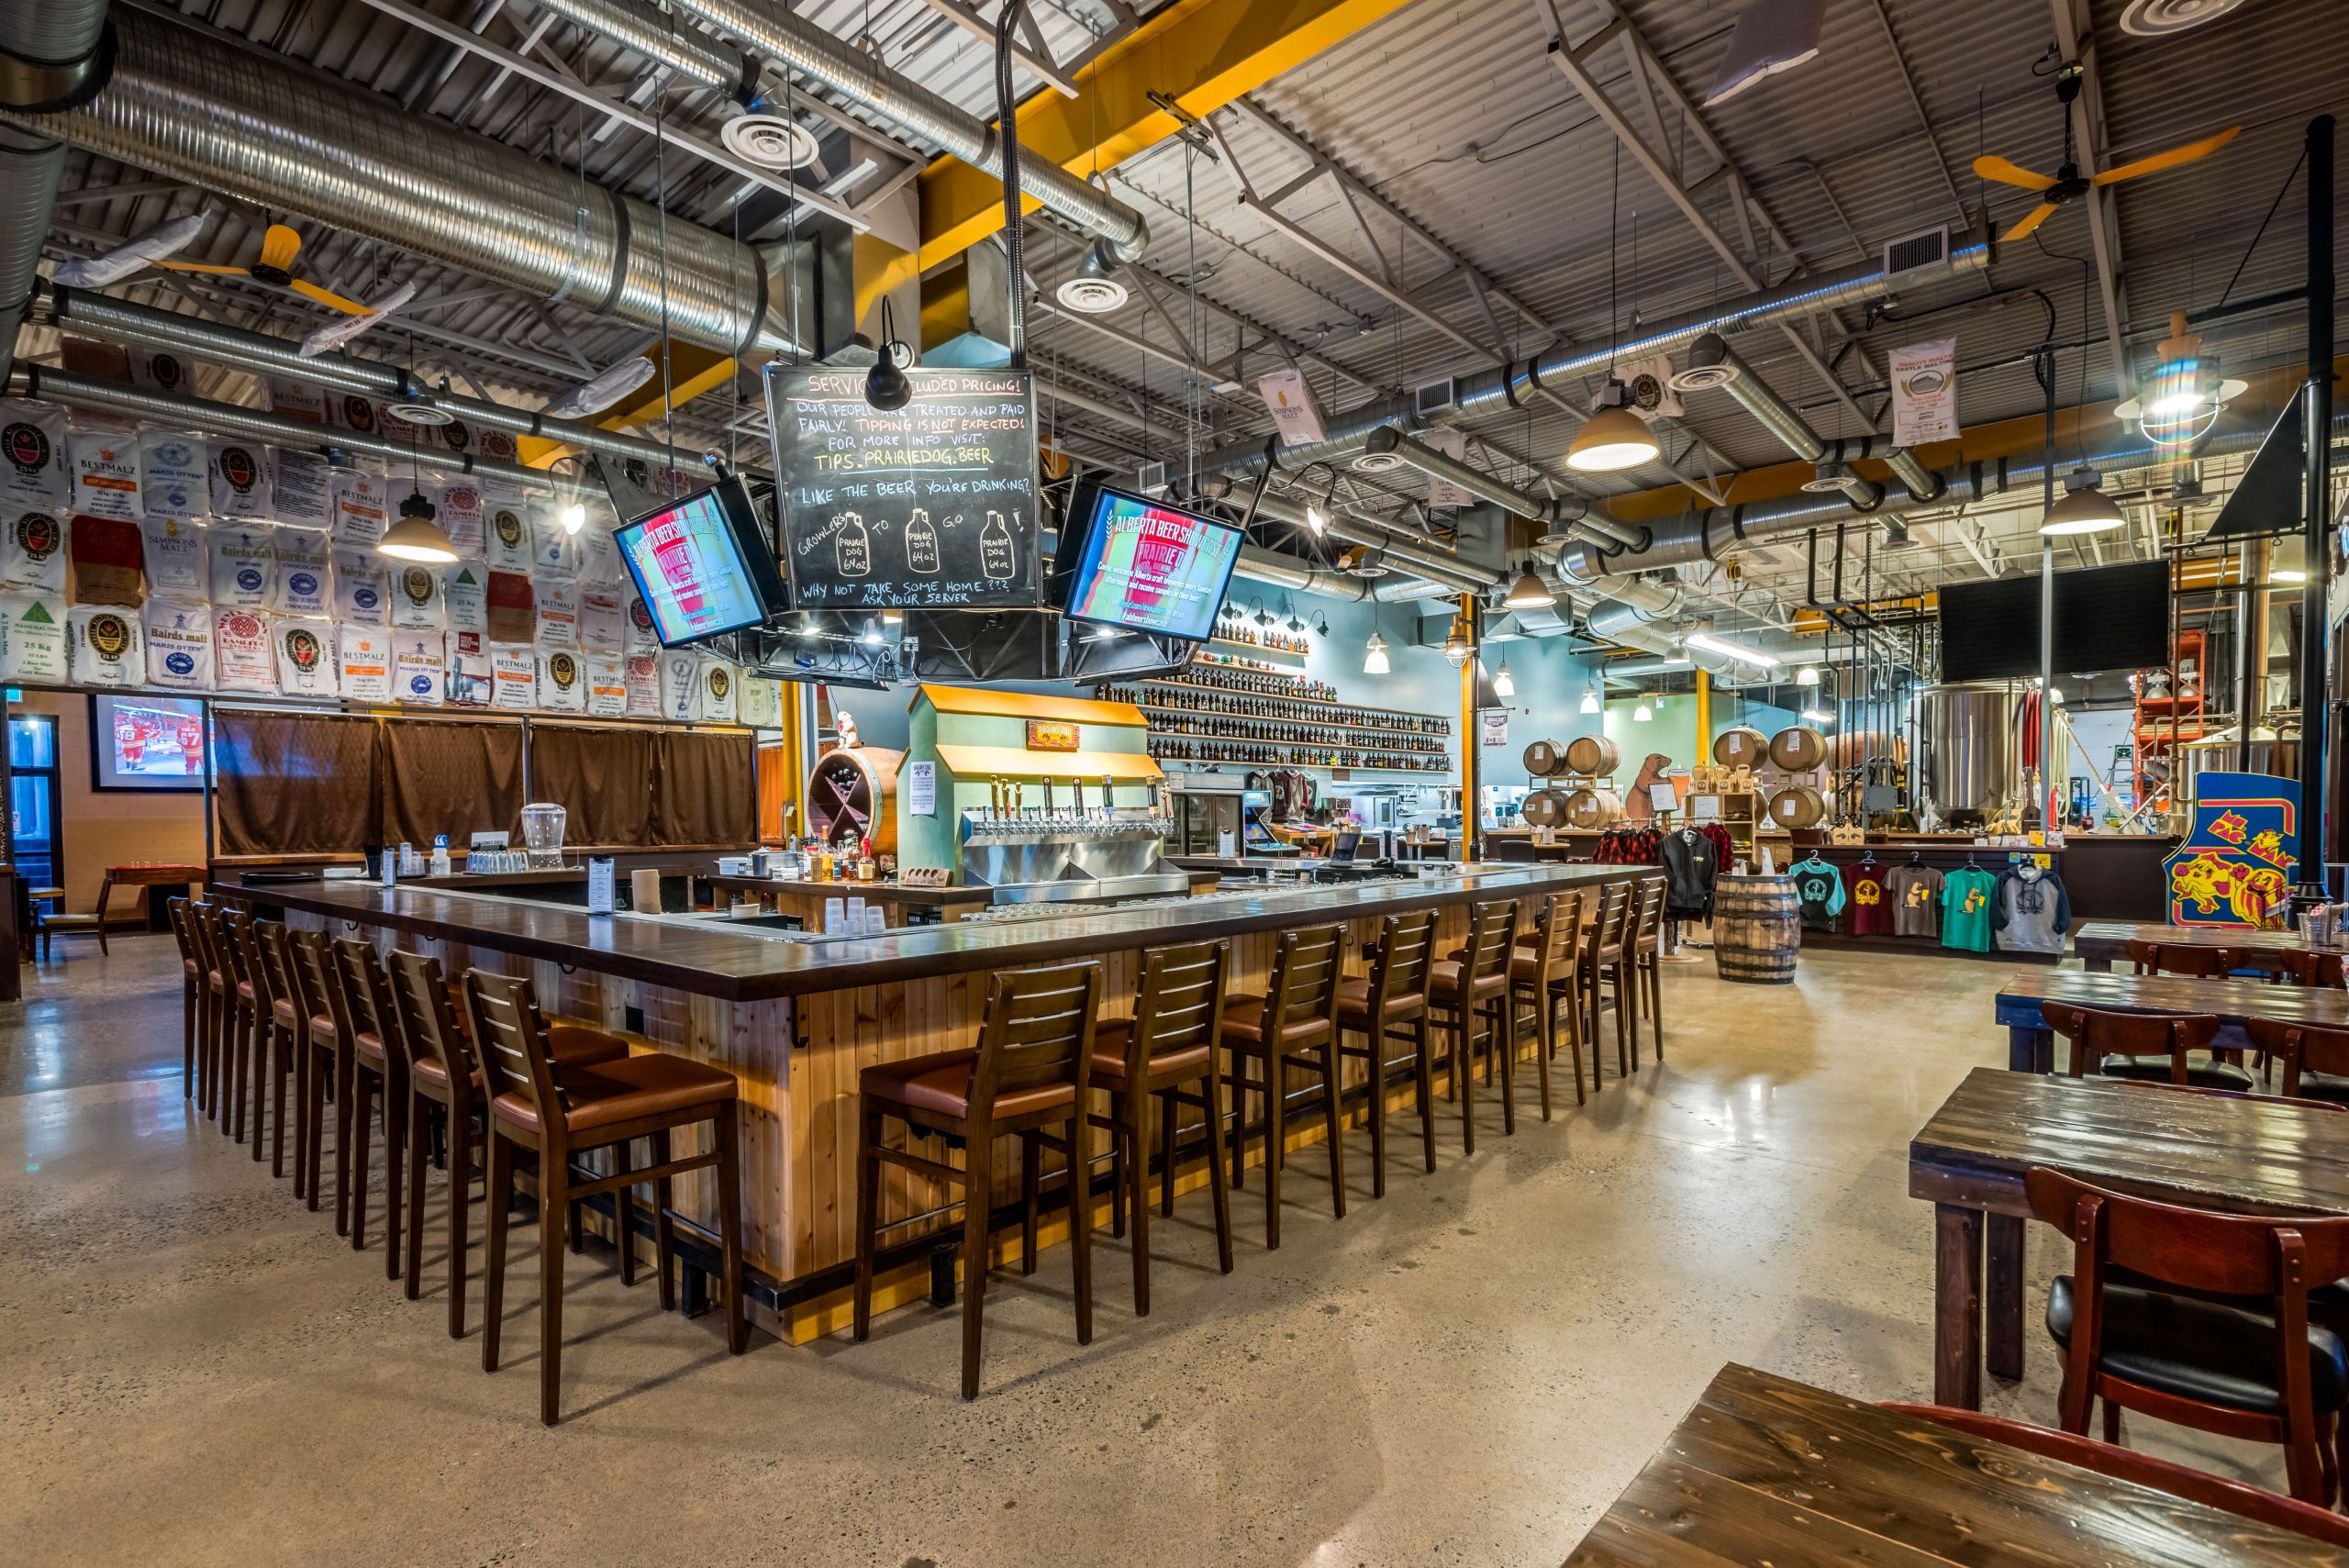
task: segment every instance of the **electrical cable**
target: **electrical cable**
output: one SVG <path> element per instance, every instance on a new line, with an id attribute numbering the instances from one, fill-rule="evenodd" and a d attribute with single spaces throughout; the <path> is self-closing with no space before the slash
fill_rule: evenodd
<path id="1" fill-rule="evenodd" d="M 1004 195 L 1008 309 L 1007 329 L 1011 371 L 1024 371 L 1027 363 L 1025 341 L 1026 281 L 1019 142 L 1011 55 L 1011 33 L 1025 6 L 1025 0 L 1007 0 L 995 24 L 996 82 L 997 92 L 1001 172 Z"/>
<path id="2" fill-rule="evenodd" d="M 2278 189 L 2275 198 L 2236 267 L 2218 302 L 2218 306 L 2223 306 L 2284 199 L 2293 182 L 2305 165 L 2308 148 L 2304 142 L 2299 158 Z"/>

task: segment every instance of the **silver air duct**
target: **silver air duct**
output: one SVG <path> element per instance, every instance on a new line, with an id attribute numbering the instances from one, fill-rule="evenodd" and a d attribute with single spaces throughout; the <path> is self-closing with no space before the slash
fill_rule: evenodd
<path id="1" fill-rule="evenodd" d="M 0 8 L 0 113 L 73 105 L 93 91 L 104 69 L 101 37 L 106 12 L 106 0 L 18 0 Z M 50 135 L 0 125 L 0 383 L 5 383 L 11 364 L 17 328 L 37 278 L 37 264 L 52 218 L 53 202 L 67 156 L 64 143 Z"/>
<path id="2" fill-rule="evenodd" d="M 766 60 L 821 83 L 990 175 L 1002 176 L 1002 147 L 996 128 L 880 63 L 848 41 L 765 0 L 679 0 L 683 9 L 763 53 Z M 1138 261 L 1148 244 L 1147 228 L 1139 212 L 1047 161 L 1029 160 L 1020 168 L 1022 192 L 1090 233 L 1107 240 L 1119 261 Z M 551 9 L 593 28 L 611 32 L 641 49 L 679 33 L 640 0 L 548 0 Z M 648 48 L 652 58 L 668 59 L 661 48 Z"/>
<path id="3" fill-rule="evenodd" d="M 1392 456 L 1421 473 L 1451 484 L 1488 503 L 1523 517 L 1558 524 L 1568 532 L 1581 531 L 1607 548 L 1622 547 L 1636 548 L 1644 543 L 1644 533 L 1589 512 L 1587 503 L 1577 496 L 1549 503 L 1500 482 L 1477 468 L 1430 446 L 1391 425 L 1383 425 L 1368 432 L 1362 444 L 1364 454 Z"/>
<path id="4" fill-rule="evenodd" d="M 1689 365 L 1692 372 L 1709 373 L 1706 384 L 1724 390 L 1740 406 L 1799 459 L 1819 465 L 1817 478 L 1803 488 L 1815 494 L 1831 490 L 1842 494 L 1854 509 L 1871 511 L 1883 500 L 1883 488 L 1858 476 L 1846 463 L 1825 463 L 1825 444 L 1797 410 L 1787 404 L 1718 333 L 1708 333 L 1694 342 L 1689 352 Z"/>
<path id="5" fill-rule="evenodd" d="M 1408 429 L 1424 423 L 1452 424 L 1519 407 L 1549 383 L 1598 373 L 1618 361 L 1680 348 L 1709 331 L 1730 336 L 1843 306 L 1861 304 L 1932 278 L 1976 272 L 1988 264 L 1987 239 L 1972 239 L 1954 248 L 1938 268 L 1912 268 L 1894 276 L 1875 264 L 1798 281 L 1662 320 L 1615 341 L 1560 346 L 1535 359 L 1458 379 L 1452 404 L 1427 420 L 1418 417 L 1411 395 L 1381 399 L 1336 415 L 1325 421 L 1326 440 L 1288 446 L 1274 438 L 1235 443 L 1201 455 L 1196 465 L 1198 472 L 1253 473 L 1269 464 L 1287 469 L 1351 455 L 1376 428 L 1391 424 Z M 696 10 L 717 0 L 692 0 Z"/>
<path id="6" fill-rule="evenodd" d="M 129 8 L 114 17 L 115 58 L 104 88 L 85 106 L 44 115 L 0 109 L 0 122 L 63 139 L 111 159 L 371 238 L 529 292 L 737 355 L 754 350 L 790 351 L 786 278 L 770 294 L 768 269 L 754 249 L 681 219 L 665 223 L 665 290 L 662 217 L 652 206 L 585 182 L 489 139 L 399 110 L 387 99 L 197 25 Z"/>
<path id="7" fill-rule="evenodd" d="M 400 367 L 336 350 L 304 359 L 288 340 L 85 291 L 49 285 L 36 298 L 29 317 L 36 324 L 114 343 L 161 349 L 251 373 L 284 375 L 381 399 L 430 403 L 471 425 L 564 442 L 606 457 L 640 459 L 666 466 L 672 450 L 662 443 L 420 386 Z"/>

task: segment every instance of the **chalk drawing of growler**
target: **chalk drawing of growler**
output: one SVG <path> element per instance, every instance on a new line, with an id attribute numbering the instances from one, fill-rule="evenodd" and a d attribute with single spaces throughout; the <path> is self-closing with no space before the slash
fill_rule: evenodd
<path id="1" fill-rule="evenodd" d="M 940 556 L 938 534 L 926 509 L 916 508 L 911 513 L 905 535 L 908 571 L 918 574 L 936 574 L 940 569 Z"/>
<path id="2" fill-rule="evenodd" d="M 1015 547 L 1010 532 L 1001 513 L 991 510 L 987 513 L 988 520 L 980 536 L 982 572 L 986 578 L 1008 580 L 1015 576 Z"/>
<path id="3" fill-rule="evenodd" d="M 861 577 L 868 574 L 871 568 L 869 537 L 860 515 L 854 512 L 846 512 L 839 515 L 840 527 L 835 537 L 836 563 L 839 573 L 843 576 Z"/>

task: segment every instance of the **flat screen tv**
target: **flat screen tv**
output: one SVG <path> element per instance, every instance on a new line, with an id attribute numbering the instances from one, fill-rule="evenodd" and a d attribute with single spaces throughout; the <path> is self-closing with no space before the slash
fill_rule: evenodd
<path id="1" fill-rule="evenodd" d="M 788 597 L 772 546 L 740 481 L 728 480 L 634 520 L 614 533 L 623 560 L 651 618 L 655 634 L 663 647 L 689 644 L 763 623 L 787 606 Z"/>
<path id="2" fill-rule="evenodd" d="M 2149 561 L 2054 573 L 2054 669 L 2060 675 L 2154 668 L 2168 663 L 2170 571 L 2166 562 Z M 2032 574 L 1943 586 L 1939 592 L 1943 679 L 1952 683 L 2029 677 L 2040 673 L 2040 580 Z"/>
<path id="3" fill-rule="evenodd" d="M 1200 514 L 1104 486 L 1075 495 L 1061 551 L 1070 562 L 1064 614 L 1073 620 L 1201 642 L 1208 638 L 1241 550 L 1241 531 Z"/>
<path id="4" fill-rule="evenodd" d="M 92 695 L 93 787 L 97 789 L 195 793 L 204 787 L 206 720 L 201 701 L 193 698 Z"/>

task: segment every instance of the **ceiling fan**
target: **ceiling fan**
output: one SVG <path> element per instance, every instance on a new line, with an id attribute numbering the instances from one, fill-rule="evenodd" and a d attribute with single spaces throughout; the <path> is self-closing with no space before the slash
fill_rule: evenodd
<path id="1" fill-rule="evenodd" d="M 2000 237 L 2002 244 L 2025 239 L 2062 207 L 2094 189 L 2195 161 L 2222 148 L 2241 133 L 2242 126 L 2232 126 L 2210 137 L 2090 175 L 2082 175 L 2076 161 L 2071 106 L 2081 92 L 2085 72 L 2077 61 L 2065 63 L 2055 76 L 2056 95 L 2064 111 L 2064 151 L 2058 172 L 2053 177 L 2021 167 L 2002 155 L 1977 156 L 1972 166 L 1977 176 L 2041 194 L 2041 202 Z"/>

